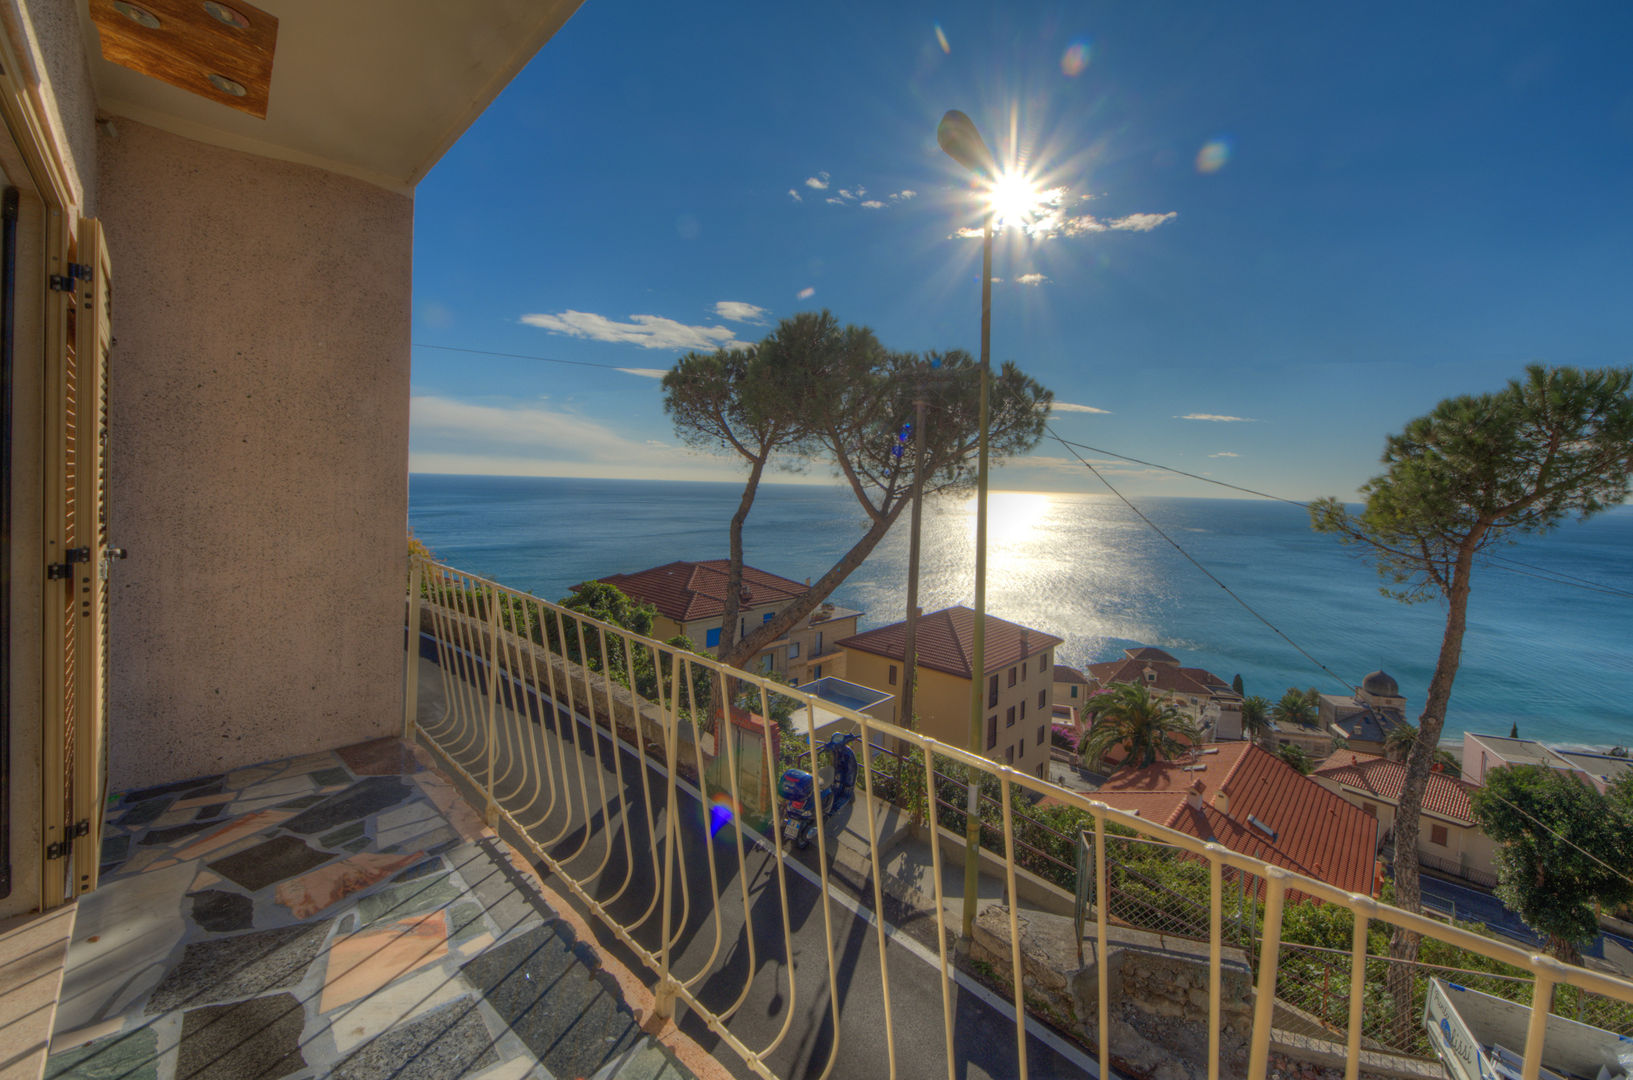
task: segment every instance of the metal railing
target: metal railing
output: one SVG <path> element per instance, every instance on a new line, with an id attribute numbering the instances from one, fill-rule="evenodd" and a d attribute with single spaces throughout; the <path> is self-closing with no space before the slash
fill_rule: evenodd
<path id="1" fill-rule="evenodd" d="M 420 738 L 474 794 L 490 823 L 504 825 L 652 974 L 656 1014 L 700 1026 L 758 1077 L 835 1075 L 844 1054 L 854 1054 L 839 1075 L 959 1077 L 970 1054 L 1003 1054 L 989 1074 L 1027 1077 L 1029 1057 L 1047 1051 L 1091 1076 L 1090 1058 L 1027 1017 L 1028 988 L 1016 904 L 1007 908 L 1010 1002 L 1000 1003 L 955 970 L 942 885 L 946 847 L 937 829 L 926 829 L 934 896 L 933 943 L 913 945 L 888 924 L 884 869 L 876 842 L 843 854 L 860 861 L 864 885 L 849 894 L 830 873 L 838 844 L 818 800 L 815 859 L 791 853 L 774 800 L 779 761 L 776 717 L 819 703 L 795 689 L 417 556 L 411 561 L 407 602 L 410 651 L 405 683 L 405 738 Z M 1524 1080 L 1538 1077 L 1548 1007 L 1556 993 L 1598 995 L 1613 1008 L 1633 1008 L 1633 984 L 1392 907 L 1174 831 L 957 748 L 851 710 L 820 703 L 860 730 L 858 793 L 850 814 L 867 837 L 877 837 L 883 794 L 901 794 L 905 769 L 921 792 L 940 792 L 952 767 L 995 785 L 997 820 L 984 833 L 1014 898 L 1017 870 L 1027 858 L 1053 859 L 1056 853 L 1017 822 L 1016 795 L 1028 792 L 1083 811 L 1092 823 L 1094 896 L 1109 895 L 1108 839 L 1154 839 L 1198 861 L 1206 883 L 1208 1077 L 1221 1074 L 1222 951 L 1238 941 L 1225 924 L 1239 897 L 1226 878 L 1258 877 L 1255 986 L 1246 1075 L 1266 1077 L 1283 965 L 1295 972 L 1309 966 L 1282 944 L 1283 917 L 1291 890 L 1353 914 L 1353 948 L 1323 959 L 1321 1022 L 1347 1051 L 1346 1080 L 1355 1080 L 1367 1031 L 1364 988 L 1377 980 L 1367 928 L 1397 926 L 1510 966 L 1534 1003 L 1525 1040 Z M 1099 1075 L 1112 1076 L 1110 964 L 1099 963 L 1094 1009 Z M 990 1023 L 975 1038 L 964 1025 L 973 1001 L 1004 1010 L 1015 1031 L 1014 1047 L 992 1045 Z M 1091 939 L 1099 957 L 1110 947 L 1111 904 L 1096 904 Z M 909 748 L 909 757 L 879 764 L 874 746 L 888 740 Z M 926 963 L 937 979 L 899 979 L 903 965 Z M 822 740 L 809 729 L 797 735 L 812 756 Z"/>
<path id="2" fill-rule="evenodd" d="M 1456 859 L 1450 859 L 1429 853 L 1419 852 L 1419 862 L 1421 866 L 1447 876 L 1458 878 L 1489 890 L 1495 888 L 1497 884 L 1496 874 L 1467 865 Z"/>

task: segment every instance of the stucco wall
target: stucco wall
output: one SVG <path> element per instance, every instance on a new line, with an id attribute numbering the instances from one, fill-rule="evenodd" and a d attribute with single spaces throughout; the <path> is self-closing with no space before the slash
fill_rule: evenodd
<path id="1" fill-rule="evenodd" d="M 111 599 L 110 782 L 114 790 L 150 784 L 362 740 L 390 732 L 400 724 L 413 206 L 410 198 L 316 169 L 215 148 L 120 118 L 114 136 L 99 135 L 100 195 L 113 266 L 115 346 L 111 379 L 111 536 L 131 557 L 115 565 Z"/>

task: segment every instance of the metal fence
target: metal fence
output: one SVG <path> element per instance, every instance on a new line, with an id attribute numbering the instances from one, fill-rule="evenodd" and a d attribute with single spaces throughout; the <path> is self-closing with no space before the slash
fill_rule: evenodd
<path id="1" fill-rule="evenodd" d="M 1489 890 L 1497 886 L 1497 878 L 1495 874 L 1465 864 L 1457 860 L 1420 852 L 1419 861 L 1421 866 L 1443 875 L 1454 877 Z"/>
<path id="2" fill-rule="evenodd" d="M 900 978 L 904 947 L 887 924 L 891 910 L 877 844 L 859 856 L 866 884 L 853 900 L 829 873 L 837 852 L 819 800 L 814 858 L 790 853 L 775 806 L 777 724 L 758 720 L 817 704 L 800 691 L 416 556 L 406 594 L 410 649 L 405 686 L 405 736 L 423 740 L 474 793 L 490 822 L 503 825 L 650 971 L 657 1014 L 668 1018 L 683 1004 L 717 1047 L 760 1077 L 962 1075 L 972 1055 L 1000 1055 L 988 1074 L 1028 1077 L 1029 1059 L 1049 1047 L 1093 1076 L 1088 1059 L 1027 1018 L 1025 973 L 1016 907 L 1008 907 L 1011 1047 L 966 1014 L 977 994 L 955 970 L 942 888 L 943 840 L 927 829 L 934 889 L 933 940 L 919 947 L 939 983 Z M 1256 878 L 1256 986 L 1276 991 L 1253 993 L 1247 1076 L 1266 1077 L 1283 967 L 1326 995 L 1312 1011 L 1348 1051 L 1347 1080 L 1355 1080 L 1367 1022 L 1364 991 L 1378 979 L 1367 946 L 1367 925 L 1398 926 L 1512 966 L 1535 1002 L 1590 991 L 1617 1008 L 1633 1008 L 1633 983 L 1557 962 L 1197 840 L 910 730 L 823 703 L 858 726 L 861 771 L 854 814 L 872 837 L 883 797 L 935 792 L 938 817 L 949 809 L 948 768 L 978 776 L 996 804 L 982 839 L 1002 865 L 1008 897 L 1015 897 L 1018 868 L 1070 861 L 1077 844 L 1016 820 L 1017 795 L 1043 796 L 1085 812 L 1092 821 L 1094 896 L 1109 896 L 1114 873 L 1111 842 L 1156 841 L 1183 852 L 1197 867 L 1199 891 L 1182 910 L 1184 928 L 1207 943 L 1208 1076 L 1219 1080 L 1223 950 L 1242 936 L 1227 929 L 1244 895 L 1232 882 Z M 1314 897 L 1357 915 L 1352 949 L 1314 965 L 1281 943 L 1288 892 Z M 1524 1080 L 1536 1080 L 1547 1009 L 1533 1011 L 1526 1039 Z M 1110 1031 L 1109 964 L 1098 967 L 1094 1032 Z M 1113 904 L 1096 904 L 1090 937 L 1104 957 L 1114 916 Z M 1102 1037 L 1094 1049 L 1100 1075 L 1109 1076 L 1117 1047 Z M 840 1063 L 857 1039 L 868 1039 L 866 1067 Z M 908 746 L 907 757 L 878 762 L 875 744 Z M 809 729 L 797 736 L 813 756 L 820 739 Z M 1153 892 L 1140 903 L 1163 908 L 1170 899 Z M 1124 893 L 1139 881 L 1119 875 Z"/>

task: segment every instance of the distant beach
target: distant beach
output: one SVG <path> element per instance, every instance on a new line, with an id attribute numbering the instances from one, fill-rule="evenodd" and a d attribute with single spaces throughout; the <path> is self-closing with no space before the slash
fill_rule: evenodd
<path id="1" fill-rule="evenodd" d="M 1240 673 L 1247 693 L 1275 699 L 1290 685 L 1337 693 L 1378 667 L 1397 678 L 1415 721 L 1438 649 L 1445 611 L 1439 602 L 1405 606 L 1380 595 L 1375 570 L 1332 537 L 1314 534 L 1302 508 L 1263 500 L 1135 499 L 1147 514 L 1272 624 L 1333 672 L 1323 671 L 1237 604 L 1113 499 L 1081 494 L 993 492 L 990 517 L 988 605 L 992 613 L 1063 637 L 1058 661 L 1076 666 L 1114 657 L 1130 645 L 1156 645 L 1227 680 Z M 1601 749 L 1633 743 L 1633 602 L 1603 589 L 1633 592 L 1633 507 L 1498 550 L 1524 565 L 1485 566 L 1476 575 L 1463 658 L 1442 740 L 1456 750 L 1465 731 L 1505 735 L 1517 724 L 1521 736 L 1563 746 Z M 741 488 L 731 484 L 415 475 L 410 478 L 410 526 L 441 560 L 554 601 L 586 578 L 681 560 L 725 556 L 726 528 Z M 863 519 L 847 491 L 828 487 L 768 484 L 763 489 L 744 534 L 749 563 L 798 580 L 820 574 L 862 533 Z M 973 499 L 943 499 L 926 503 L 920 594 L 926 611 L 973 600 Z M 906 518 L 834 595 L 837 602 L 864 610 L 863 628 L 897 620 L 904 614 L 908 533 Z"/>

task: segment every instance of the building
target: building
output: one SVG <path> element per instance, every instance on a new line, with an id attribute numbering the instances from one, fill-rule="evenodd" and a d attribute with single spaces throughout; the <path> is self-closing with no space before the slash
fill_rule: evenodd
<path id="1" fill-rule="evenodd" d="M 1054 680 L 1051 661 L 1061 638 L 988 615 L 985 627 L 985 688 L 984 751 L 987 757 L 1040 777 L 1047 775 Z M 914 697 L 919 730 L 936 739 L 963 747 L 969 744 L 974 612 L 959 605 L 920 617 L 917 624 L 918 682 Z M 899 696 L 905 655 L 905 622 L 898 622 L 837 641 L 845 656 L 846 679 Z M 893 698 L 872 715 L 897 723 L 897 700 Z"/>
<path id="2" fill-rule="evenodd" d="M 1242 696 L 1236 693 L 1230 683 L 1203 669 L 1182 666 L 1174 656 L 1154 646 L 1124 650 L 1124 659 L 1090 665 L 1091 692 L 1118 684 L 1134 684 L 1147 686 L 1154 696 L 1170 702 L 1192 719 L 1204 733 L 1204 740 L 1242 738 L 1241 713 Z"/>
<path id="3" fill-rule="evenodd" d="M 1326 881 L 1349 891 L 1370 895 L 1374 890 L 1379 829 L 1377 819 L 1283 763 L 1278 757 L 1253 744 L 1239 741 L 1208 746 L 1181 760 L 1158 762 L 1145 768 L 1116 773 L 1093 796 L 1114 807 L 1279 866 Z"/>
<path id="4" fill-rule="evenodd" d="M 729 560 L 719 559 L 696 562 L 679 561 L 632 573 L 604 576 L 599 581 L 616 587 L 626 595 L 657 608 L 653 636 L 663 641 L 683 634 L 698 647 L 712 652 L 719 646 Z M 842 655 L 832 646 L 838 639 L 855 633 L 860 612 L 825 603 L 798 622 L 791 631 L 766 646 L 747 667 L 798 682 L 845 674 Z M 744 565 L 737 640 L 770 619 L 788 603 L 808 594 L 810 585 Z"/>
<path id="5" fill-rule="evenodd" d="M 1353 696 L 1320 694 L 1318 724 L 1322 730 L 1343 739 L 1349 748 L 1368 754 L 1383 754 L 1389 733 L 1405 724 L 1405 698 L 1401 696 L 1396 681 L 1384 671 L 1378 670 L 1366 675 Z"/>
<path id="6" fill-rule="evenodd" d="M 1055 719 L 1075 724 L 1079 723 L 1085 702 L 1090 692 L 1090 682 L 1078 668 L 1056 663 L 1053 668 L 1053 702 Z"/>
<path id="7" fill-rule="evenodd" d="M 1462 778 L 1474 784 L 1483 784 L 1490 769 L 1519 765 L 1543 766 L 1566 772 L 1602 794 L 1621 777 L 1633 774 L 1633 760 L 1620 756 L 1583 751 L 1555 750 L 1533 740 L 1468 733 L 1465 738 L 1462 760 Z"/>
<path id="8" fill-rule="evenodd" d="M 1473 815 L 1471 797 L 1477 786 L 1443 771 L 1430 772 L 1421 808 L 1419 853 L 1423 866 L 1488 886 L 1495 885 L 1494 842 L 1484 835 Z M 1391 834 L 1406 773 L 1404 764 L 1376 755 L 1346 749 L 1335 752 L 1311 774 L 1311 779 L 1379 820 L 1381 840 Z"/>

